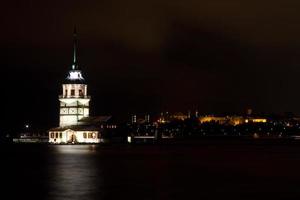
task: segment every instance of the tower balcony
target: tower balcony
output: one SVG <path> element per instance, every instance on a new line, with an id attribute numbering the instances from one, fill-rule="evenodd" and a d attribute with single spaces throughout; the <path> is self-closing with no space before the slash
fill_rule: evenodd
<path id="1" fill-rule="evenodd" d="M 63 99 L 66 98 L 64 99 L 71 98 L 78 98 L 85 99 L 89 99 L 92 97 L 88 95 L 59 95 L 59 99 Z"/>

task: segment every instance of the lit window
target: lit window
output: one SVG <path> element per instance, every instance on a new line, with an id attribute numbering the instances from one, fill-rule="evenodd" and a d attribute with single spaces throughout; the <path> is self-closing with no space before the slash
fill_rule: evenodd
<path id="1" fill-rule="evenodd" d="M 92 133 L 88 133 L 88 138 L 93 138 L 92 135 L 93 137 Z"/>
<path id="2" fill-rule="evenodd" d="M 87 138 L 87 133 L 83 133 L 83 138 L 87 139 L 85 138 Z"/>

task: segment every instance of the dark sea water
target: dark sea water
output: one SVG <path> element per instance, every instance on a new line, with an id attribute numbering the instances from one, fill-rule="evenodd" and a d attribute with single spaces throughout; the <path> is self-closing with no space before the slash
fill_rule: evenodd
<path id="1" fill-rule="evenodd" d="M 1 199 L 49 199 L 53 200 L 128 199 L 224 199 L 300 199 L 300 144 L 288 142 L 257 142 L 205 141 L 207 142 L 163 145 L 108 145 L 104 146 L 90 145 L 11 145 L 1 146 Z"/>

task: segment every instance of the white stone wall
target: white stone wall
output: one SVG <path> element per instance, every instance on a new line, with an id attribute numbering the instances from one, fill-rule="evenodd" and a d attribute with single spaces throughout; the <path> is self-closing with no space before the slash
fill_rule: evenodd
<path id="1" fill-rule="evenodd" d="M 64 98 L 64 97 L 59 99 L 60 101 L 60 121 L 59 126 L 65 126 L 76 125 L 78 124 L 78 120 L 82 119 L 84 117 L 88 117 L 89 115 L 89 103 L 90 99 L 88 97 L 82 98 L 74 98 L 76 97 Z"/>
<path id="2" fill-rule="evenodd" d="M 58 144 L 67 143 L 67 136 L 66 132 L 61 132 L 57 131 L 55 132 L 49 132 L 49 143 L 54 143 Z M 60 134 L 62 134 L 62 137 L 60 137 Z"/>
<path id="3" fill-rule="evenodd" d="M 76 97 L 74 98 L 79 97 L 86 96 L 87 94 L 87 85 L 83 84 L 63 84 L 63 97 L 65 98 Z M 74 95 L 71 95 L 71 90 L 74 90 Z M 80 89 L 81 91 L 81 96 L 80 93 Z"/>
<path id="4" fill-rule="evenodd" d="M 98 143 L 100 142 L 100 138 L 98 138 L 98 131 L 79 131 L 77 132 L 76 133 L 76 138 L 79 143 Z M 89 133 L 90 133 L 96 137 L 94 138 L 88 138 Z M 83 136 L 85 132 L 87 136 L 85 139 Z"/>
<path id="5" fill-rule="evenodd" d="M 73 131 L 69 129 L 70 130 L 62 131 L 50 131 L 49 134 L 49 143 L 58 144 L 64 144 L 68 143 L 72 141 L 72 135 L 75 136 L 76 143 L 100 143 L 101 139 L 101 138 L 97 137 L 99 136 L 99 132 L 97 131 Z M 89 134 L 96 136 L 94 137 L 96 138 L 88 138 Z M 85 133 L 87 137 L 85 139 L 84 137 L 84 133 Z M 63 137 L 60 137 L 61 136 Z"/>
<path id="6" fill-rule="evenodd" d="M 61 127 L 73 125 L 77 125 L 78 121 L 78 119 L 77 115 L 62 115 L 64 116 L 60 116 L 60 125 L 59 123 L 60 127 Z"/>
<path id="7" fill-rule="evenodd" d="M 83 113 L 84 117 L 88 117 L 89 115 L 89 108 L 84 108 L 84 115 Z"/>

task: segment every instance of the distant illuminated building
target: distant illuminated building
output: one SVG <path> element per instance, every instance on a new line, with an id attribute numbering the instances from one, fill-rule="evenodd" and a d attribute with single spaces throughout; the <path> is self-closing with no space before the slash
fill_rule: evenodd
<path id="1" fill-rule="evenodd" d="M 189 109 L 188 114 L 188 118 L 191 118 L 191 111 Z"/>
<path id="2" fill-rule="evenodd" d="M 250 108 L 248 109 L 247 110 L 247 115 L 252 115 L 252 109 Z"/>
<path id="3" fill-rule="evenodd" d="M 228 122 L 228 121 L 227 117 L 223 117 L 210 115 L 209 116 L 205 116 L 201 117 L 198 118 L 200 123 L 206 123 L 213 122 L 221 124 L 224 124 Z"/>
<path id="4" fill-rule="evenodd" d="M 131 123 L 132 122 L 133 123 L 137 123 L 137 116 L 136 115 L 132 115 Z"/>
<path id="5" fill-rule="evenodd" d="M 204 123 L 213 122 L 221 124 L 225 124 L 236 125 L 247 123 L 266 123 L 267 121 L 267 119 L 265 118 L 257 118 L 238 116 L 217 116 L 209 115 L 207 116 L 203 116 L 198 118 L 200 123 Z"/>
<path id="6" fill-rule="evenodd" d="M 245 123 L 266 123 L 267 121 L 267 119 L 263 118 L 247 118 L 246 120 L 245 118 Z"/>
<path id="7" fill-rule="evenodd" d="M 188 115 L 184 114 L 180 112 L 178 112 L 173 114 L 169 117 L 172 119 L 184 121 L 185 120 L 188 118 Z"/>
<path id="8" fill-rule="evenodd" d="M 174 120 L 178 120 L 183 121 L 189 118 L 187 114 L 184 114 L 181 112 L 172 113 L 166 112 L 164 115 L 163 111 L 160 115 L 160 116 L 157 121 L 159 123 L 167 123 Z"/>
<path id="9" fill-rule="evenodd" d="M 73 59 L 73 63 L 69 71 L 65 81 L 62 86 L 62 95 L 59 96 L 60 108 L 59 127 L 50 129 L 49 134 L 49 143 L 99 143 L 101 140 L 101 134 L 105 128 L 115 128 L 115 125 L 106 125 L 111 117 L 109 116 L 89 117 L 89 108 L 90 96 L 87 95 L 87 85 L 80 69 L 77 62 L 77 35 L 74 29 L 74 44 Z"/>
<path id="10" fill-rule="evenodd" d="M 150 123 L 150 116 L 151 115 L 147 114 L 145 116 L 145 121 L 146 123 Z"/>
<path id="11" fill-rule="evenodd" d="M 199 113 L 197 109 L 195 112 L 195 117 L 198 118 L 199 117 Z"/>

